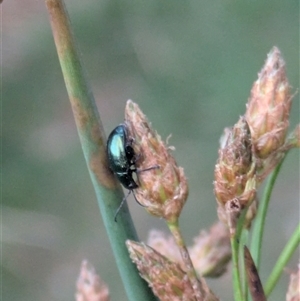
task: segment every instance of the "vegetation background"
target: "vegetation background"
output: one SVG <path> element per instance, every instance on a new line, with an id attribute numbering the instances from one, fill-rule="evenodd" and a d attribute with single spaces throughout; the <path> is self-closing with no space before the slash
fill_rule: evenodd
<path id="1" fill-rule="evenodd" d="M 190 195 L 181 217 L 181 227 L 189 245 L 200 229 L 207 228 L 217 219 L 212 183 L 214 166 L 217 158 L 218 141 L 224 127 L 233 125 L 244 112 L 251 87 L 272 46 L 278 46 L 286 61 L 287 73 L 294 92 L 299 88 L 299 1 L 293 0 L 284 2 L 280 0 L 241 2 L 219 0 L 211 1 L 188 0 L 140 1 L 94 0 L 86 1 L 66 0 L 74 31 L 107 134 L 123 120 L 125 103 L 128 98 L 136 101 L 165 140 L 172 133 L 170 144 L 176 147 L 175 156 L 179 164 L 184 167 L 189 181 Z M 1 299 L 6 301 L 15 300 L 29 301 L 36 300 L 50 301 L 74 300 L 75 284 L 82 258 L 89 259 L 110 288 L 112 300 L 125 300 L 125 294 L 101 219 L 92 186 L 82 153 L 55 48 L 44 1 L 28 0 L 4 0 L 0 8 L 2 16 L 2 162 L 3 174 L 1 206 L 2 212 L 2 253 L 1 268 L 2 272 Z M 278 180 L 269 210 L 263 250 L 261 277 L 265 281 L 285 243 L 299 221 L 299 151 L 293 150 L 288 156 Z M 164 222 L 150 216 L 130 198 L 128 202 L 141 240 L 145 241 L 150 228 L 165 229 Z M 229 273 L 223 277 L 209 282 L 215 292 L 225 300 L 232 300 L 231 277 Z M 275 301 L 284 300 L 288 277 L 286 272 L 271 298 Z M 299 122 L 299 92 L 294 98 L 291 116 L 291 129 Z M 297 253 L 287 267 L 296 268 Z"/>

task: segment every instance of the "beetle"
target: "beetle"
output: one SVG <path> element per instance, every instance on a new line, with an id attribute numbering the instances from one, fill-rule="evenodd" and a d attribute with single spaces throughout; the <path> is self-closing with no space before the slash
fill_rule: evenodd
<path id="1" fill-rule="evenodd" d="M 138 157 L 136 155 L 132 146 L 132 139 L 129 138 L 126 124 L 120 124 L 111 132 L 108 138 L 107 143 L 107 152 L 109 167 L 115 175 L 119 181 L 129 192 L 126 197 L 124 197 L 121 203 L 116 212 L 114 220 L 116 221 L 117 216 L 125 201 L 131 192 L 132 192 L 136 201 L 141 205 L 136 198 L 134 193 L 134 189 L 138 188 L 138 185 L 133 177 L 133 173 L 137 173 L 157 168 L 160 166 L 155 166 L 140 170 L 137 169 L 135 164 Z"/>
<path id="2" fill-rule="evenodd" d="M 116 176 L 122 185 L 128 190 L 132 190 L 138 187 L 137 183 L 135 181 L 132 176 L 133 172 L 136 172 L 135 162 L 136 160 L 134 151 L 131 145 L 131 142 L 128 138 L 127 128 L 124 124 L 120 124 L 111 132 L 108 138 L 107 143 L 107 153 L 109 164 L 110 169 Z"/>

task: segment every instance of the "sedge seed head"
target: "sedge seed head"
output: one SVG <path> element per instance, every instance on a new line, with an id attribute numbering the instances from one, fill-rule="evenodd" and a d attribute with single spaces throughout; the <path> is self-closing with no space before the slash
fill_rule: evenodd
<path id="1" fill-rule="evenodd" d="M 241 200 L 243 207 L 249 202 L 252 201 L 252 195 L 249 195 L 249 190 L 253 190 L 253 181 L 255 174 L 255 166 L 252 160 L 252 149 L 251 138 L 249 128 L 245 118 L 241 117 L 235 126 L 231 129 L 226 129 L 226 136 L 222 142 L 222 147 L 219 151 L 219 157 L 215 169 L 215 173 L 214 190 L 218 203 L 223 206 L 230 200 L 237 198 Z"/>
<path id="2" fill-rule="evenodd" d="M 298 270 L 292 273 L 291 272 L 290 279 L 288 289 L 286 296 L 286 301 L 299 301 L 300 299 L 300 263 L 298 266 Z"/>
<path id="3" fill-rule="evenodd" d="M 227 265 L 231 258 L 231 252 L 229 232 L 227 227 L 221 222 L 217 222 L 210 228 L 208 232 L 203 230 L 200 233 L 195 239 L 194 237 L 194 243 L 192 247 L 189 247 L 189 252 L 194 266 L 197 272 L 201 275 L 205 277 L 219 277 L 226 271 Z"/>
<path id="4" fill-rule="evenodd" d="M 172 235 L 168 235 L 162 231 L 156 229 L 152 229 L 148 234 L 147 245 L 154 249 L 161 254 L 166 257 L 173 262 L 177 262 L 181 267 L 183 271 L 185 268 L 183 263 L 182 258 L 177 245 L 176 244 L 173 236 Z"/>
<path id="5" fill-rule="evenodd" d="M 110 301 L 109 290 L 107 286 L 100 278 L 97 274 L 93 266 L 86 260 L 84 260 L 81 265 L 80 274 L 77 280 L 77 291 L 75 296 L 77 301 L 84 301 L 88 300 L 93 301 Z"/>
<path id="6" fill-rule="evenodd" d="M 130 135 L 134 142 L 133 145 L 134 150 L 137 155 L 136 167 L 138 168 L 138 173 L 139 187 L 134 191 L 139 202 L 144 206 L 147 211 L 153 215 L 164 218 L 168 221 L 172 221 L 177 220 L 188 195 L 188 188 L 187 181 L 182 168 L 178 166 L 174 158 L 170 153 L 170 148 L 168 148 L 157 133 L 152 128 L 146 117 L 135 103 L 128 99 L 125 111 L 125 123 L 128 129 Z M 159 167 L 146 171 L 142 171 L 155 166 Z"/>
<path id="7" fill-rule="evenodd" d="M 250 128 L 255 154 L 258 158 L 264 159 L 277 150 L 283 145 L 289 124 L 289 117 L 291 105 L 291 100 L 290 87 L 287 78 L 285 68 L 285 63 L 278 48 L 274 47 L 268 55 L 267 59 L 252 88 L 250 97 L 248 101 L 246 113 L 246 119 Z"/>
<path id="8" fill-rule="evenodd" d="M 288 137 L 285 144 L 286 149 L 294 148 L 300 148 L 300 124 L 298 124 Z"/>
<path id="9" fill-rule="evenodd" d="M 183 300 L 188 301 L 195 301 L 194 291 L 186 274 L 180 267 L 178 264 L 171 261 L 145 244 L 137 243 L 133 241 L 127 240 L 126 245 L 129 251 L 130 256 L 132 260 L 136 265 L 142 278 L 146 280 L 156 296 L 162 301 L 179 301 Z"/>
<path id="10" fill-rule="evenodd" d="M 189 253 L 194 267 L 197 273 L 205 277 L 220 277 L 226 270 L 227 264 L 231 257 L 231 251 L 228 228 L 221 222 L 217 222 L 208 230 L 210 231 L 201 230 L 198 236 L 194 238 L 194 242 L 193 245 L 188 247 Z M 151 230 L 148 236 L 147 244 L 161 254 L 170 260 L 170 261 L 178 263 L 184 272 L 186 267 L 185 268 L 181 255 L 172 235 L 166 235 L 163 231 L 155 230 Z"/>

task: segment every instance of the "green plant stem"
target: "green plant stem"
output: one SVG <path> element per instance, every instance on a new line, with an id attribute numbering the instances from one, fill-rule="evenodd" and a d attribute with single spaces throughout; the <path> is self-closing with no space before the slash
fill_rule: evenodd
<path id="1" fill-rule="evenodd" d="M 284 268 L 296 249 L 299 245 L 300 241 L 300 225 L 299 223 L 287 244 L 286 245 L 279 257 L 267 281 L 265 287 L 265 292 L 267 297 L 268 297 L 274 288 L 280 277 Z"/>
<path id="2" fill-rule="evenodd" d="M 238 239 L 236 235 L 231 235 L 230 239 L 231 245 L 232 255 L 233 269 L 232 267 L 233 279 L 234 299 L 236 301 L 241 301 L 243 300 L 242 287 L 240 274 L 239 267 L 239 244 Z"/>
<path id="3" fill-rule="evenodd" d="M 188 276 L 194 290 L 195 296 L 197 301 L 200 301 L 204 299 L 205 293 L 204 287 L 200 285 L 199 280 L 197 277 L 196 272 L 194 268 L 187 249 L 179 228 L 178 221 L 170 223 L 168 223 L 168 226 L 180 251 L 186 270 L 187 276 Z"/>
<path id="4" fill-rule="evenodd" d="M 51 22 L 52 30 L 62 71 L 72 108 L 84 155 L 96 195 L 102 216 L 110 241 L 119 271 L 129 300 L 133 301 L 150 300 L 156 300 L 152 292 L 149 288 L 145 281 L 141 279 L 135 266 L 130 260 L 125 243 L 126 239 L 138 240 L 136 232 L 129 213 L 127 205 L 124 206 L 118 216 L 118 223 L 114 223 L 114 215 L 123 197 L 122 189 L 113 175 L 108 168 L 106 154 L 106 141 L 104 132 L 96 106 L 93 95 L 87 82 L 85 76 L 74 41 L 69 21 L 63 0 L 45 0 Z"/>
<path id="5" fill-rule="evenodd" d="M 276 167 L 272 173 L 268 178 L 267 182 L 262 198 L 258 207 L 257 215 L 254 224 L 253 229 L 253 233 L 251 243 L 251 254 L 258 271 L 259 270 L 261 253 L 261 248 L 264 229 L 267 211 L 272 191 L 276 180 L 283 162 L 285 157 L 281 161 Z"/>
<path id="6" fill-rule="evenodd" d="M 239 258 L 244 258 L 244 248 L 241 246 L 245 246 L 248 244 L 249 234 L 249 230 L 244 228 L 242 232 L 240 237 L 239 250 Z M 244 293 L 245 301 L 249 300 L 248 299 L 248 295 L 247 297 L 248 291 L 247 278 L 246 276 L 245 263 L 243 259 L 240 268 L 240 274 L 242 277 L 242 290 Z"/>
<path id="7" fill-rule="evenodd" d="M 241 267 L 239 263 L 239 258 L 244 258 L 243 247 L 247 243 L 249 232 L 248 230 L 244 228 L 245 220 L 248 208 L 252 204 L 248 204 L 248 205 L 242 212 L 239 218 L 237 223 L 236 228 L 234 235 L 231 234 L 230 239 L 231 244 L 232 256 L 233 268 L 232 266 L 233 285 L 235 300 L 236 301 L 244 300 L 246 297 L 246 295 L 242 293 L 246 291 L 242 288 L 247 286 L 243 283 L 246 281 L 244 272 L 245 272 L 244 268 L 244 264 L 242 261 Z M 241 273 L 243 276 L 243 281 L 242 283 Z"/>
<path id="8" fill-rule="evenodd" d="M 195 270 L 189 254 L 188 250 L 184 241 L 179 227 L 178 220 L 171 222 L 167 220 L 167 224 L 174 238 L 175 242 L 179 249 L 185 268 L 188 277 L 193 288 L 196 300 L 203 301 L 203 300 L 208 301 L 220 301 L 213 293 L 209 288 L 205 280 L 201 275 L 197 276 L 197 274 Z"/>

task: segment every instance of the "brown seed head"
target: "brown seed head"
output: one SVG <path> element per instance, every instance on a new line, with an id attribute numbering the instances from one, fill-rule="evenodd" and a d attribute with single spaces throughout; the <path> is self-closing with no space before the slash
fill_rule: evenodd
<path id="1" fill-rule="evenodd" d="M 139 171 L 138 173 L 139 187 L 134 191 L 138 200 L 145 208 L 148 212 L 156 216 L 162 217 L 170 222 L 178 219 L 180 213 L 188 195 L 188 187 L 186 178 L 184 174 L 183 168 L 177 166 L 175 160 L 170 154 L 170 150 L 161 139 L 161 138 L 151 127 L 145 116 L 136 104 L 128 99 L 125 111 L 125 123 L 128 128 L 129 133 L 134 142 L 133 147 L 138 157 L 136 164 Z M 154 169 L 142 172 L 146 169 L 157 165 L 159 168 Z"/>
<path id="2" fill-rule="evenodd" d="M 289 124 L 289 116 L 291 105 L 291 100 L 290 87 L 286 76 L 285 67 L 285 63 L 278 48 L 274 47 L 269 54 L 264 66 L 258 76 L 257 80 L 254 84 L 251 91 L 251 95 L 248 101 L 246 113 L 246 119 L 249 125 L 251 131 L 252 141 L 254 147 L 255 155 L 260 158 L 264 159 L 283 145 Z"/>
<path id="3" fill-rule="evenodd" d="M 142 278 L 146 280 L 156 296 L 162 301 L 179 301 L 183 300 L 188 301 L 195 301 L 193 289 L 187 276 L 182 270 L 178 264 L 172 262 L 165 257 L 148 246 L 144 244 L 137 243 L 133 241 L 127 240 L 126 243 L 131 259 L 136 265 Z"/>
<path id="4" fill-rule="evenodd" d="M 294 148 L 292 147 L 300 148 L 300 125 L 299 123 L 288 137 L 285 144 L 285 148 L 287 149 Z"/>
<path id="5" fill-rule="evenodd" d="M 231 257 L 231 249 L 230 245 L 229 232 L 227 227 L 221 222 L 217 222 L 210 228 L 209 232 L 203 231 L 200 232 L 199 236 L 194 239 L 194 245 L 188 249 L 194 266 L 197 272 L 203 276 L 208 277 L 218 277 L 222 275 L 226 270 L 227 264 Z"/>
<path id="6" fill-rule="evenodd" d="M 81 265 L 80 274 L 77 281 L 77 286 L 76 301 L 110 301 L 109 290 L 107 286 L 100 278 L 96 273 L 94 267 L 86 260 L 84 260 Z"/>
<path id="7" fill-rule="evenodd" d="M 287 293 L 286 296 L 286 301 L 299 301 L 300 299 L 300 266 L 298 266 L 298 270 L 290 275 L 290 280 Z"/>
<path id="8" fill-rule="evenodd" d="M 255 165 L 252 160 L 252 149 L 250 133 L 248 125 L 244 118 L 242 116 L 237 124 L 230 130 L 227 129 L 226 136 L 223 140 L 222 145 L 224 146 L 219 151 L 219 156 L 218 161 L 215 167 L 215 172 L 214 191 L 218 202 L 222 207 L 230 200 L 238 198 L 242 206 L 243 207 L 253 199 L 253 191 L 255 184 Z"/>
<path id="9" fill-rule="evenodd" d="M 147 241 L 147 245 L 154 249 L 158 252 L 166 257 L 171 261 L 173 262 L 177 262 L 181 267 L 183 271 L 184 269 L 184 265 L 177 245 L 176 244 L 173 236 L 165 234 L 163 231 L 152 229 L 149 233 Z"/>
<path id="10" fill-rule="evenodd" d="M 198 236 L 194 240 L 194 246 L 188 247 L 189 253 L 194 267 L 198 274 L 207 277 L 218 277 L 226 271 L 226 266 L 231 257 L 231 252 L 228 228 L 221 222 L 218 222 L 210 228 L 209 232 L 202 230 Z M 172 235 L 167 235 L 163 232 L 158 230 L 151 230 L 148 237 L 147 244 L 161 254 L 173 262 L 178 263 L 183 271 L 186 269 L 182 259 L 178 248 Z"/>
<path id="11" fill-rule="evenodd" d="M 252 222 L 254 219 L 256 215 L 258 206 L 258 198 L 257 200 L 256 196 L 248 208 L 247 211 L 245 218 L 244 227 L 248 229 L 250 229 Z"/>

